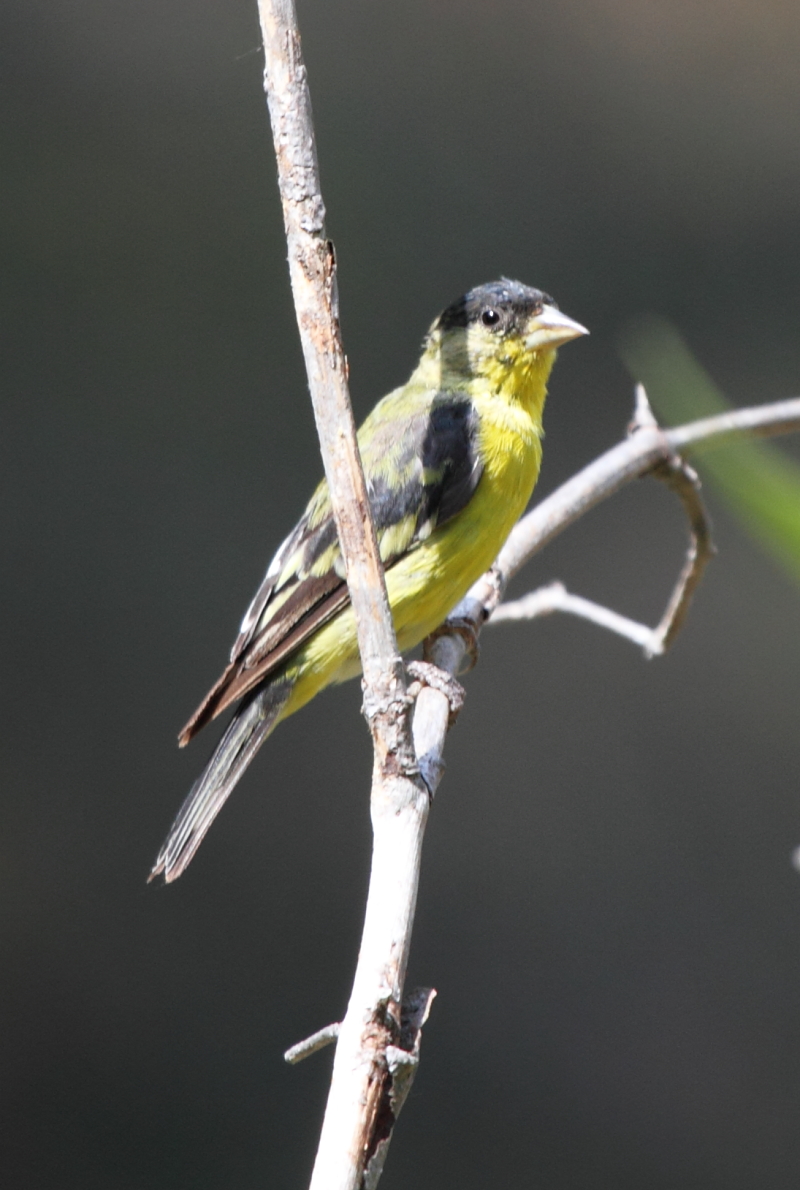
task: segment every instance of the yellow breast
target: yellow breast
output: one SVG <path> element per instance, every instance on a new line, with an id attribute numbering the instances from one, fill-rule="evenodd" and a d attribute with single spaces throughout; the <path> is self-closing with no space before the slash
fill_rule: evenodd
<path id="1" fill-rule="evenodd" d="M 541 458 L 541 409 L 544 399 L 544 383 L 538 401 L 525 403 L 488 390 L 472 394 L 479 420 L 479 447 L 483 465 L 483 473 L 468 506 L 387 570 L 386 583 L 400 651 L 412 649 L 439 625 L 479 577 L 489 568 L 529 500 L 538 475 Z M 326 684 L 346 680 L 360 672 L 354 616 L 349 606 L 305 644 L 296 657 L 297 672 L 303 672 L 284 712 L 290 715 Z"/>

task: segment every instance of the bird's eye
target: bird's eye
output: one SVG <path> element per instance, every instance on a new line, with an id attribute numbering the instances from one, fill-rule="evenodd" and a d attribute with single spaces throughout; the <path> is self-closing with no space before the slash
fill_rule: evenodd
<path id="1" fill-rule="evenodd" d="M 484 310 L 481 316 L 482 323 L 488 327 L 492 327 L 498 324 L 500 320 L 500 315 L 498 311 L 493 308 L 489 308 Z"/>

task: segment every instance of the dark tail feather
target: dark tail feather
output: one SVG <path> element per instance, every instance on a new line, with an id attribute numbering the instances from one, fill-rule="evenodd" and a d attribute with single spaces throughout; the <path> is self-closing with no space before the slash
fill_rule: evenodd
<path id="1" fill-rule="evenodd" d="M 201 776 L 194 784 L 177 815 L 148 879 L 152 880 L 162 873 L 166 882 L 174 881 L 185 870 L 215 818 L 262 743 L 270 733 L 291 692 L 292 682 L 286 679 L 276 681 L 258 690 L 240 706 Z"/>

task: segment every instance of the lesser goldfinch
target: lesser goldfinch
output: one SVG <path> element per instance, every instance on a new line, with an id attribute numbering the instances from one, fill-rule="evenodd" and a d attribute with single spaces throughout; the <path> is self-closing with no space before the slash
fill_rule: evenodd
<path id="1" fill-rule="evenodd" d="M 529 500 L 540 468 L 543 407 L 548 379 L 559 345 L 589 332 L 558 310 L 554 301 L 542 292 L 506 278 L 475 288 L 448 307 L 433 323 L 424 341 L 421 359 L 407 383 L 380 400 L 361 427 L 358 440 L 400 650 L 410 650 L 434 630 L 492 562 Z M 280 721 L 299 709 L 323 688 L 360 673 L 357 637 L 327 486 L 321 482 L 296 527 L 279 548 L 243 620 L 228 666 L 178 736 L 184 746 L 205 724 L 234 703 L 239 704 L 212 757 L 180 809 L 151 873 L 171 882 L 185 870 L 217 813 L 265 739 Z"/>

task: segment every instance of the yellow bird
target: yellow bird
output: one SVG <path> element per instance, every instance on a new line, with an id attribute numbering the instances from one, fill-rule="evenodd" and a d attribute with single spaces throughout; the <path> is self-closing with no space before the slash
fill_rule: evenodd
<path id="1" fill-rule="evenodd" d="M 530 499 L 540 468 L 543 409 L 549 376 L 559 345 L 589 332 L 558 310 L 553 300 L 541 291 L 504 278 L 474 289 L 447 308 L 430 326 L 419 363 L 407 383 L 380 400 L 359 430 L 358 439 L 399 647 L 408 651 L 434 630 L 493 561 Z M 184 871 L 225 800 L 272 729 L 327 686 L 358 675 L 360 666 L 355 625 L 326 484 L 321 482 L 295 529 L 279 548 L 242 623 L 228 666 L 182 731 L 178 741 L 184 746 L 205 724 L 234 703 L 239 704 L 210 761 L 184 801 L 150 875 L 173 881 Z"/>

